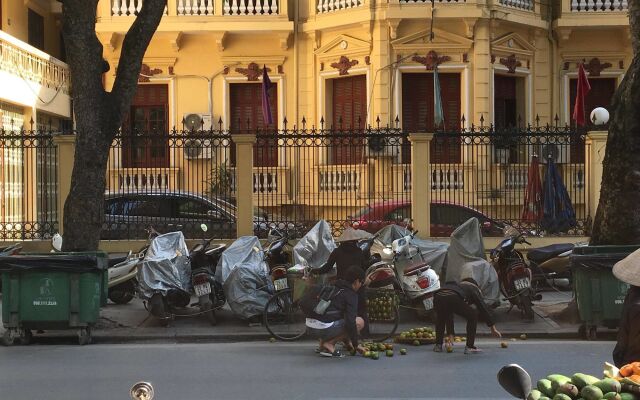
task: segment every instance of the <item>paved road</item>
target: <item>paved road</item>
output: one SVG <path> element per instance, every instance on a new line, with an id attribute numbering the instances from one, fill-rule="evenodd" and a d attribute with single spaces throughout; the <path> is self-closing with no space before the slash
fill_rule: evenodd
<path id="1" fill-rule="evenodd" d="M 568 374 L 579 371 L 596 375 L 601 375 L 603 361 L 609 360 L 614 342 L 525 341 L 511 342 L 509 349 L 501 349 L 497 341 L 484 340 L 479 343 L 486 350 L 482 355 L 465 356 L 459 347 L 451 354 L 431 352 L 431 346 L 408 347 L 409 354 L 375 361 L 356 357 L 337 359 L 320 358 L 313 353 L 313 343 L 270 343 L 266 342 L 238 343 L 97 345 L 81 347 L 76 345 L 39 345 L 0 348 L 0 399 L 22 400 L 127 399 L 130 386 L 141 379 L 153 382 L 158 400 L 241 399 L 419 399 L 508 399 L 496 381 L 496 373 L 502 365 L 515 362 L 528 369 L 534 380 L 553 372 Z"/>

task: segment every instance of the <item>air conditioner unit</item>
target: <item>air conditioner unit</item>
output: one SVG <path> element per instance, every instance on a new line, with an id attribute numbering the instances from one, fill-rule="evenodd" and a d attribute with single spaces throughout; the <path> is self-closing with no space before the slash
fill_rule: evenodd
<path id="1" fill-rule="evenodd" d="M 550 157 L 557 164 L 567 164 L 571 162 L 570 160 L 571 150 L 570 146 L 567 144 L 562 145 L 553 143 L 549 143 L 545 144 L 541 144 L 539 149 L 540 161 L 545 164 Z"/>
<path id="2" fill-rule="evenodd" d="M 398 155 L 400 146 L 399 144 L 389 144 L 388 139 L 381 135 L 374 135 L 368 137 L 366 146 L 365 155 L 372 158 L 384 156 L 394 157 Z"/>
<path id="3" fill-rule="evenodd" d="M 185 140 L 184 145 L 184 150 L 185 158 L 189 160 L 200 159 L 211 159 L 213 155 L 211 141 L 201 136 L 201 138 L 190 138 Z M 198 132 L 210 130 L 212 129 L 212 119 L 210 114 L 190 113 L 184 115 L 183 119 L 184 123 L 184 129 L 190 131 Z"/>
<path id="4" fill-rule="evenodd" d="M 184 129 L 191 131 L 212 130 L 212 118 L 210 114 L 192 113 L 188 113 L 183 116 L 184 125 Z"/>

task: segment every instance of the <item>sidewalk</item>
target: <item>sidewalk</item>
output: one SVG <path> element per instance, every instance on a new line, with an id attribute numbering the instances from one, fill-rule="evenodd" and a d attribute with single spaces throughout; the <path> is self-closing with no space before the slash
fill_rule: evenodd
<path id="1" fill-rule="evenodd" d="M 101 310 L 101 316 L 92 333 L 94 343 L 155 342 L 227 342 L 267 340 L 271 337 L 263 326 L 251 326 L 245 321 L 238 319 L 227 308 L 218 312 L 218 326 L 211 326 L 204 316 L 186 317 L 176 317 L 169 327 L 162 327 L 157 320 L 150 318 L 141 300 L 135 298 L 131 303 L 124 305 L 109 304 Z M 524 333 L 529 338 L 560 339 L 580 339 L 578 332 L 580 323 L 566 322 L 552 316 L 558 311 L 562 310 L 571 299 L 572 292 L 545 292 L 542 299 L 534 307 L 536 316 L 533 322 L 525 322 L 521 320 L 519 311 L 515 308 L 508 314 L 509 306 L 505 304 L 493 311 L 497 326 L 505 338 L 518 338 Z M 417 319 L 413 310 L 402 310 L 398 333 L 415 327 L 434 326 L 432 322 Z M 615 331 L 598 327 L 598 338 L 614 338 Z M 456 317 L 455 325 L 456 333 L 461 336 L 465 333 L 465 321 Z M 68 331 L 47 332 L 42 336 L 74 336 L 76 332 Z M 480 321 L 478 328 L 478 336 L 489 336 L 490 332 L 487 326 Z M 194 307 L 192 313 L 197 313 L 198 309 Z M 0 334 L 5 330 L 0 326 Z"/>

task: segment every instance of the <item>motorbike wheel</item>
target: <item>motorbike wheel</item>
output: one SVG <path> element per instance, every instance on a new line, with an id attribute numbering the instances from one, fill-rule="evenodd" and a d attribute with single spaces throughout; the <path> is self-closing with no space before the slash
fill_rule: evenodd
<path id="1" fill-rule="evenodd" d="M 151 297 L 149 301 L 150 307 L 149 311 L 151 315 L 159 319 L 161 325 L 165 327 L 169 325 L 169 319 L 166 313 L 165 307 L 164 300 L 161 294 L 157 293 Z"/>
<path id="2" fill-rule="evenodd" d="M 530 295 L 528 291 L 523 291 L 525 292 L 520 293 L 519 297 L 521 310 L 522 310 L 525 320 L 534 321 L 534 313 L 532 307 L 532 301 Z"/>
<path id="3" fill-rule="evenodd" d="M 130 302 L 135 296 L 135 289 L 134 285 L 131 281 L 127 281 L 108 289 L 108 297 L 113 303 L 118 304 L 126 304 Z"/>

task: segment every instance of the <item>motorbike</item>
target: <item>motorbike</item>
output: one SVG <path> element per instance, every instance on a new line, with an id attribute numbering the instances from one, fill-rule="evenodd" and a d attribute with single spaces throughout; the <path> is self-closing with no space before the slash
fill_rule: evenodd
<path id="1" fill-rule="evenodd" d="M 212 239 L 204 239 L 202 242 L 194 246 L 190 252 L 190 256 L 192 283 L 195 294 L 198 298 L 198 303 L 201 313 L 205 314 L 212 326 L 217 324 L 215 310 L 221 307 L 227 302 L 223 291 L 223 287 L 214 279 L 215 273 L 215 269 L 222 253 L 226 248 L 226 244 L 220 244 L 210 247 Z M 208 231 L 206 225 L 200 226 L 204 232 Z"/>
<path id="2" fill-rule="evenodd" d="M 533 284 L 538 287 L 546 285 L 553 287 L 568 288 L 571 282 L 571 271 L 570 267 L 571 263 L 570 257 L 575 247 L 583 244 L 562 243 L 531 249 L 527 252 L 527 259 L 533 274 Z"/>
<path id="3" fill-rule="evenodd" d="M 289 243 L 289 237 L 287 232 L 282 232 L 276 229 L 270 229 L 268 236 L 269 243 L 264 253 L 264 258 L 269 269 L 269 273 L 276 292 L 287 289 L 288 287 L 287 271 L 292 264 L 292 253 L 285 248 Z"/>
<path id="4" fill-rule="evenodd" d="M 383 249 L 383 254 L 379 255 L 380 261 L 374 262 L 367 271 L 369 287 L 376 288 L 382 287 L 399 289 L 404 295 L 405 302 L 415 307 L 420 306 L 417 310 L 422 314 L 422 309 L 429 314 L 433 309 L 433 296 L 440 287 L 440 280 L 437 274 L 425 260 L 419 247 L 411 243 L 419 231 L 407 231 L 408 234 L 401 238 L 394 240 L 390 246 Z"/>
<path id="5" fill-rule="evenodd" d="M 534 314 L 532 307 L 532 301 L 540 299 L 540 296 L 536 296 L 535 290 L 532 284 L 533 274 L 521 253 L 515 249 L 515 244 L 526 244 L 531 245 L 526 239 L 524 234 L 508 226 L 505 230 L 505 239 L 500 242 L 497 247 L 492 250 L 490 254 L 490 258 L 493 266 L 497 271 L 501 294 L 511 303 L 512 307 L 517 306 L 521 311 L 524 318 L 528 320 L 533 320 Z"/>
<path id="6" fill-rule="evenodd" d="M 137 282 L 136 277 L 138 264 L 144 257 L 149 246 L 145 245 L 136 253 L 129 251 L 126 256 L 113 258 L 109 258 L 107 271 L 108 275 L 108 297 L 114 304 L 127 304 L 135 297 Z M 52 247 L 54 252 L 61 252 L 63 237 L 57 233 L 52 237 Z"/>

